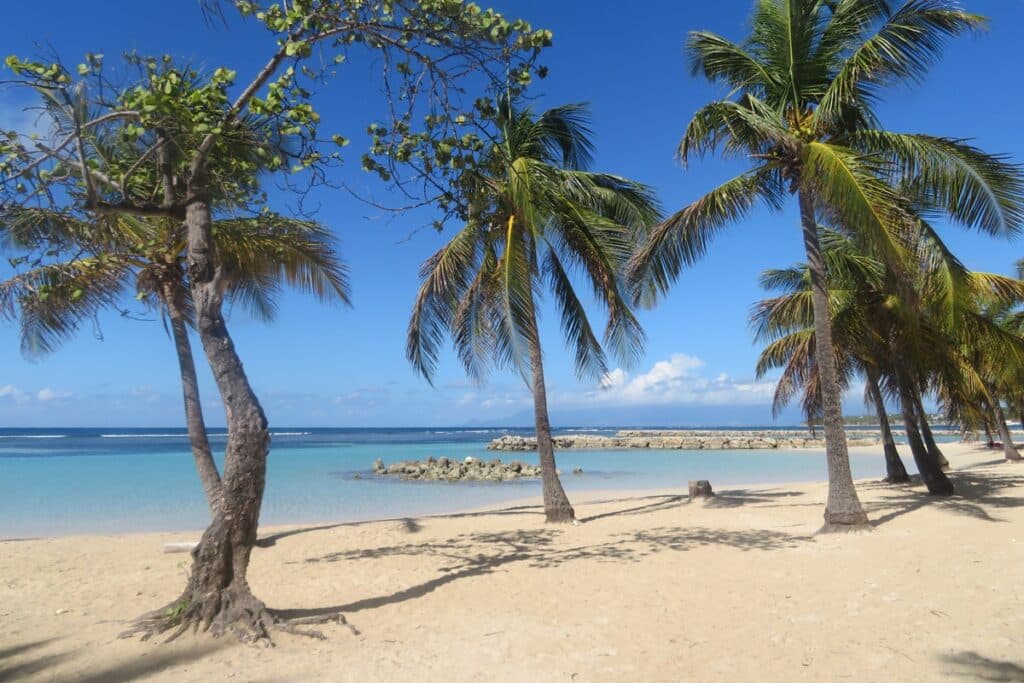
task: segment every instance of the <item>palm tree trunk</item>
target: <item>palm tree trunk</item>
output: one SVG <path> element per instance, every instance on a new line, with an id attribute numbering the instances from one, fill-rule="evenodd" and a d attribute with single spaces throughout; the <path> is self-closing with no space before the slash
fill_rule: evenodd
<path id="1" fill-rule="evenodd" d="M 267 419 L 250 385 L 222 316 L 223 276 L 216 263 L 212 246 L 212 224 L 209 199 L 201 178 L 193 177 L 186 205 L 186 225 L 188 240 L 188 265 L 198 332 L 225 408 L 228 433 L 220 507 L 193 553 L 193 563 L 185 591 L 178 599 L 166 607 L 142 618 L 129 633 L 142 633 L 147 636 L 173 629 L 176 635 L 199 625 L 217 635 L 230 631 L 247 641 L 269 640 L 269 630 L 275 621 L 264 604 L 253 595 L 247 580 L 247 571 L 255 542 L 264 488 L 270 437 Z"/>
<path id="2" fill-rule="evenodd" d="M 868 521 L 853 484 L 842 417 L 840 394 L 832 340 L 825 266 L 819 243 L 813 198 L 807 189 L 801 188 L 799 194 L 803 237 L 811 280 L 816 340 L 816 357 L 821 390 L 829 483 L 828 498 L 824 514 L 826 530 L 855 528 L 867 525 Z"/>
<path id="3" fill-rule="evenodd" d="M 916 412 L 914 408 L 914 390 L 908 382 L 904 372 L 896 365 L 895 370 L 896 381 L 899 389 L 901 406 L 907 437 L 914 459 L 922 480 L 928 491 L 929 495 L 942 496 L 949 496 L 955 493 L 952 483 L 942 470 L 933 454 L 928 451 L 921 437 Z"/>
<path id="4" fill-rule="evenodd" d="M 1013 443 L 1012 438 L 998 399 L 995 394 L 990 386 L 989 391 L 994 396 L 992 410 L 994 418 L 1001 439 L 1005 460 L 1014 462 L 1024 460 Z"/>
<path id="5" fill-rule="evenodd" d="M 935 459 L 939 466 L 944 471 L 950 470 L 950 464 L 935 441 L 927 419 L 927 415 L 924 409 L 919 392 L 914 391 L 914 406 L 920 426 L 921 432 L 926 448 L 931 456 Z"/>
<path id="6" fill-rule="evenodd" d="M 909 476 L 901 459 L 900 459 L 888 419 L 885 403 L 880 390 L 878 372 L 875 367 L 868 365 L 866 371 L 868 383 L 867 387 L 878 416 L 882 437 L 887 472 L 886 481 L 893 483 L 904 483 L 909 481 Z"/>
<path id="7" fill-rule="evenodd" d="M 569 523 L 575 519 L 574 512 L 558 476 L 553 447 L 546 394 L 542 352 L 535 312 L 531 301 L 529 315 L 529 338 L 533 396 L 534 402 L 536 435 L 538 448 L 546 522 L 551 523 Z"/>
<path id="8" fill-rule="evenodd" d="M 163 285 L 164 303 L 167 309 L 179 363 L 186 421 L 192 452 L 201 483 L 204 489 L 212 516 L 216 515 L 221 496 L 221 479 L 212 455 L 202 410 L 195 365 L 188 333 L 186 319 L 183 308 L 183 299 L 179 284 L 168 282 Z"/>

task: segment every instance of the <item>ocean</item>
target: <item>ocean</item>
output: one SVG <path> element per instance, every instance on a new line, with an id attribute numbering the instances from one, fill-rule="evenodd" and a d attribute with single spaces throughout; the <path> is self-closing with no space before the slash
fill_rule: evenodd
<path id="1" fill-rule="evenodd" d="M 0 429 L 0 538 L 202 529 L 208 521 L 208 512 L 184 429 Z M 538 480 L 484 483 L 407 482 L 372 474 L 373 460 L 381 457 L 385 463 L 431 456 L 462 459 L 467 456 L 536 462 L 536 453 L 496 453 L 485 450 L 488 441 L 504 434 L 532 435 L 532 430 L 499 428 L 371 429 L 280 428 L 274 429 L 261 520 L 262 525 L 364 520 L 446 513 L 540 495 Z M 822 450 L 756 451 L 567 450 L 556 453 L 567 494 L 596 490 L 685 489 L 689 479 L 709 479 L 717 490 L 734 484 L 824 480 L 827 471 Z M 881 456 L 852 456 L 854 477 L 879 477 L 885 473 Z M 227 432 L 211 429 L 213 452 L 223 449 Z M 566 429 L 555 432 L 614 434 L 618 429 Z"/>

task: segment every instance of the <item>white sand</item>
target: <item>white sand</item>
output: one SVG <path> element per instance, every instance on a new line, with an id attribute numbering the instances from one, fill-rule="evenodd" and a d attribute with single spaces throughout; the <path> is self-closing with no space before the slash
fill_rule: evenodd
<path id="1" fill-rule="evenodd" d="M 733 487 L 707 503 L 685 500 L 685 482 L 667 496 L 640 493 L 577 506 L 580 527 L 548 527 L 536 505 L 445 517 L 331 526 L 318 529 L 265 530 L 277 542 L 255 551 L 250 576 L 255 592 L 273 608 L 301 610 L 342 609 L 359 634 L 334 624 L 324 627 L 326 642 L 279 634 L 275 649 L 256 649 L 199 634 L 168 645 L 116 639 L 128 620 L 174 599 L 184 585 L 188 556 L 162 554 L 163 543 L 193 540 L 197 534 L 147 534 L 57 538 L 0 543 L 0 680 L 81 681 L 455 681 L 902 680 L 1024 680 L 1024 467 L 998 461 L 1001 453 L 952 444 L 943 447 L 957 471 L 951 474 L 962 495 L 948 500 L 927 499 L 919 485 L 895 487 L 864 481 L 857 487 L 876 527 L 871 533 L 817 536 L 826 488 L 823 484 Z"/>

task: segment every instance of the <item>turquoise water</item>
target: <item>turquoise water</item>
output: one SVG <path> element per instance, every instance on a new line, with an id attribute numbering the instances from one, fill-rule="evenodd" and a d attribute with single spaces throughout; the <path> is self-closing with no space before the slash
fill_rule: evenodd
<path id="1" fill-rule="evenodd" d="M 151 433 L 133 429 L 105 435 L 96 430 L 58 430 L 51 433 L 5 430 L 0 431 L 0 537 L 198 529 L 208 522 L 208 513 L 184 434 L 173 430 Z M 536 480 L 495 483 L 406 482 L 373 476 L 371 469 L 374 458 L 390 461 L 444 456 L 461 459 L 467 456 L 536 462 L 535 453 L 491 453 L 484 446 L 494 436 L 515 430 L 312 430 L 277 433 L 268 463 L 267 486 L 261 521 L 265 525 L 388 518 L 450 512 L 539 495 L 540 487 Z M 583 491 L 664 488 L 685 490 L 688 479 L 709 479 L 717 489 L 737 484 L 824 480 L 826 473 L 822 451 L 665 451 L 631 450 L 597 451 L 559 451 L 557 458 L 569 496 Z M 884 462 L 880 456 L 853 456 L 854 477 L 876 477 L 884 475 Z M 223 444 L 223 435 L 213 436 L 214 449 Z M 576 466 L 584 468 L 581 476 L 570 473 Z"/>

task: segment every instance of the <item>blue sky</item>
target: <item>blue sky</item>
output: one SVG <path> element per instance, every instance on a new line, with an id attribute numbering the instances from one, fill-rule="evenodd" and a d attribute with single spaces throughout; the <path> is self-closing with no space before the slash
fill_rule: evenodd
<path id="1" fill-rule="evenodd" d="M 329 308 L 290 293 L 281 298 L 278 320 L 268 327 L 234 311 L 229 323 L 246 367 L 273 424 L 280 426 L 415 426 L 481 424 L 530 424 L 530 396 L 518 377 L 497 372 L 483 388 L 468 383 L 453 355 L 444 356 L 434 389 L 415 376 L 404 358 L 405 331 L 420 264 L 447 237 L 422 228 L 423 216 L 388 216 L 342 192 L 319 192 L 320 220 L 334 229 L 353 274 L 354 308 Z M 577 382 L 561 341 L 555 312 L 544 307 L 542 325 L 552 420 L 559 425 L 610 424 L 764 424 L 770 422 L 771 379 L 756 381 L 753 372 L 757 354 L 747 322 L 749 307 L 761 296 L 756 277 L 765 268 L 785 266 L 803 257 L 793 208 L 778 215 L 760 211 L 721 234 L 702 263 L 688 271 L 658 309 L 640 313 L 648 335 L 647 353 L 636 367 L 616 371 L 621 381 L 610 392 Z M 733 174 L 737 168 L 710 158 L 682 170 L 672 154 L 690 114 L 721 91 L 689 75 L 681 47 L 689 29 L 709 29 L 738 40 L 744 33 L 751 0 L 704 3 L 657 0 L 627 7 L 611 0 L 495 0 L 494 8 L 554 31 L 555 44 L 544 57 L 551 75 L 535 89 L 539 106 L 589 101 L 597 138 L 596 167 L 651 184 L 668 210 L 678 208 Z M 77 338 L 41 362 L 28 362 L 19 355 L 16 325 L 0 321 L 0 426 L 175 426 L 183 423 L 174 350 L 159 320 L 135 321 L 110 314 L 83 328 Z M 984 149 L 1024 160 L 1020 123 L 1024 94 L 1015 77 L 1024 7 L 1020 0 L 970 0 L 964 6 L 992 18 L 989 32 L 956 40 L 922 85 L 888 91 L 880 113 L 890 129 L 972 138 Z M 49 2 L 45 21 L 31 2 L 6 7 L 4 52 L 35 56 L 51 49 L 72 65 L 88 50 L 113 56 L 132 48 L 148 54 L 170 53 L 199 65 L 237 68 L 240 80 L 253 73 L 270 48 L 264 33 L 233 21 L 230 28 L 204 26 L 196 3 L 184 1 L 171 13 L 160 3 L 107 0 L 101 13 L 87 2 Z M 385 190 L 357 167 L 364 126 L 381 115 L 381 103 L 365 66 L 356 62 L 317 95 L 325 127 L 353 138 L 352 159 L 341 175 L 360 191 L 386 202 Z M 943 233 L 956 253 L 972 268 L 1010 274 L 1020 246 L 947 227 Z M 21 94 L 0 90 L 0 128 L 30 126 Z M 209 372 L 201 367 L 205 408 L 210 424 L 224 424 Z M 865 412 L 857 391 L 850 393 L 847 412 Z M 796 423 L 799 414 L 790 410 L 780 421 Z"/>

